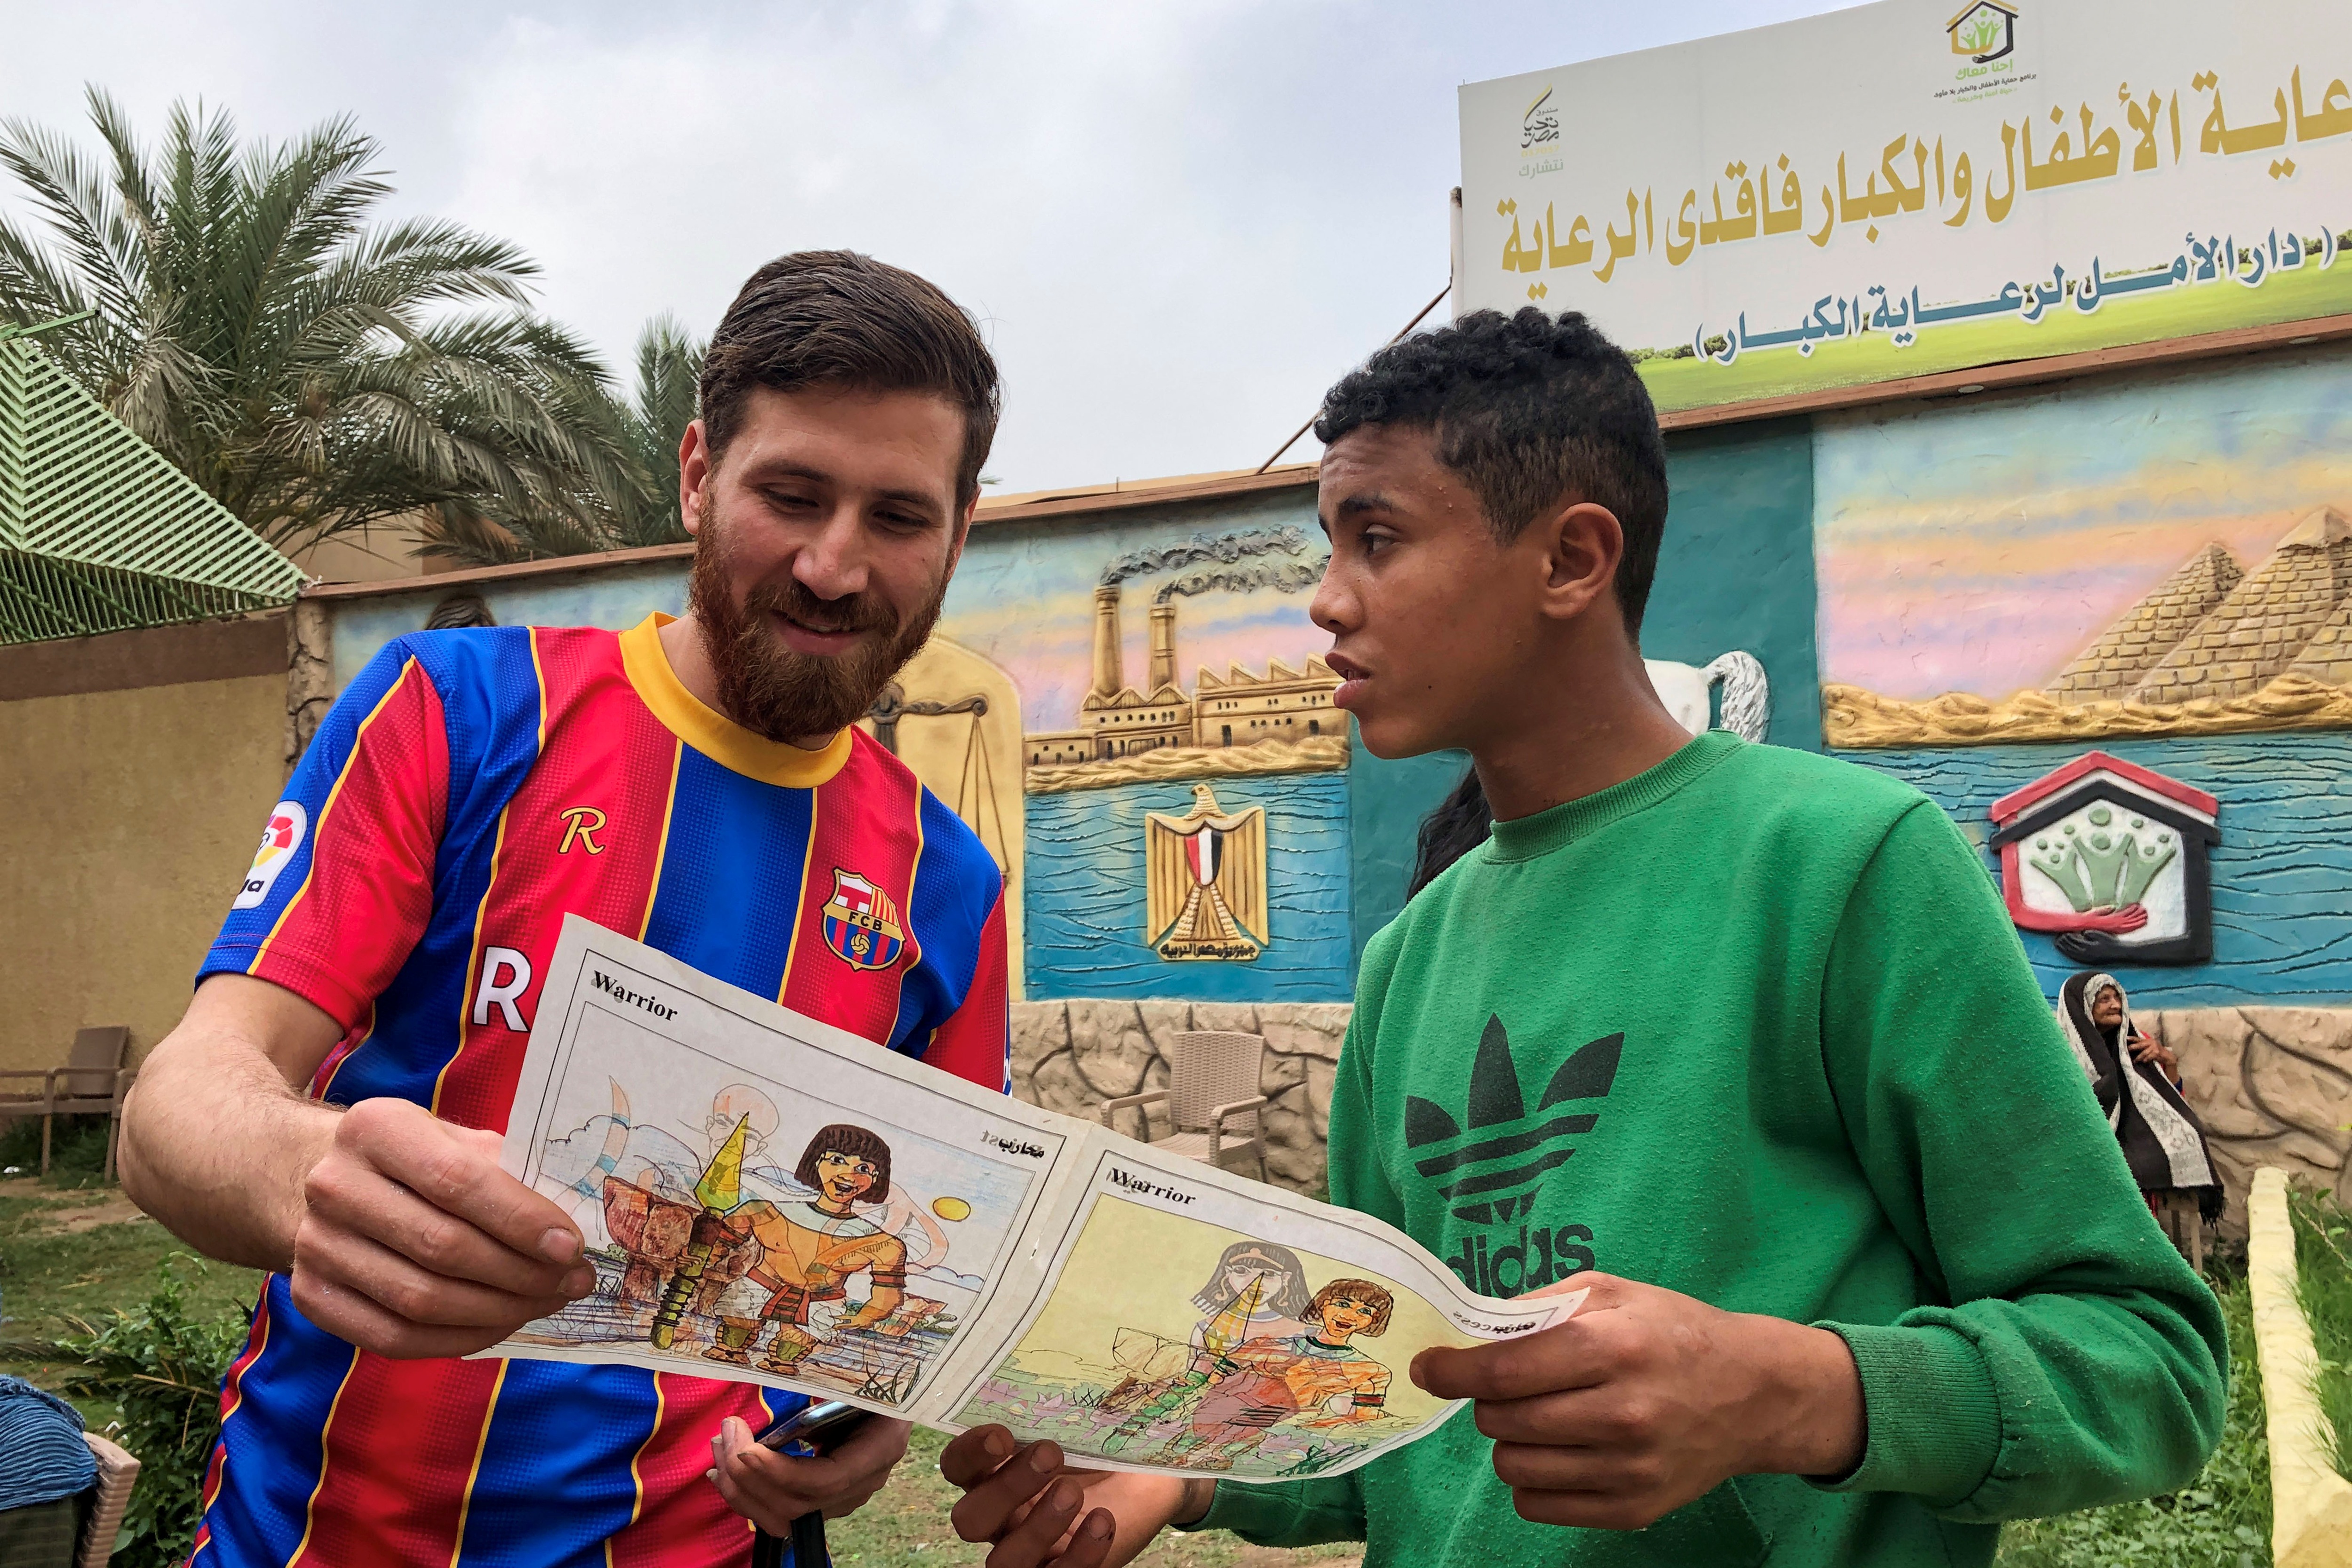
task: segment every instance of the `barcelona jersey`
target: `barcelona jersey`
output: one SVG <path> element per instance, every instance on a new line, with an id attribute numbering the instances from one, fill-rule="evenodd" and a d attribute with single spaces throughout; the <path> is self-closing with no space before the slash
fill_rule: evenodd
<path id="1" fill-rule="evenodd" d="M 297 769 L 201 973 L 247 973 L 294 991 L 334 1016 L 346 1031 L 313 1079 L 314 1097 L 339 1105 L 393 1095 L 461 1125 L 504 1131 L 547 965 L 567 912 L 635 937 L 720 979 L 1001 1092 L 1006 1087 L 1007 999 L 1002 873 L 976 837 L 889 753 L 854 730 L 815 752 L 760 739 L 698 701 L 677 680 L 659 643 L 657 616 L 627 632 L 510 627 L 425 632 L 392 642 L 342 693 Z M 271 1275 L 223 1388 L 224 1427 L 205 1481 L 196 1568 L 373 1564 L 719 1564 L 745 1561 L 750 1530 L 704 1478 L 721 1421 L 738 1415 L 757 1430 L 805 1402 L 779 1390 L 634 1369 L 488 1360 L 393 1361 L 358 1351 L 303 1319 L 283 1275 Z"/>

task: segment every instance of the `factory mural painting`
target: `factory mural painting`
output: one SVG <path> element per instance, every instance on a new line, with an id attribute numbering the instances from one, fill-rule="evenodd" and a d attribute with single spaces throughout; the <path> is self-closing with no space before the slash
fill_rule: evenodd
<path id="1" fill-rule="evenodd" d="M 1307 615 L 1325 555 L 1309 505 L 1296 500 L 1105 529 L 988 531 L 966 558 L 934 638 L 866 721 L 979 835 L 1007 874 L 1024 995 L 1204 994 L 1226 1000 L 1343 1000 L 1349 992 L 1352 951 L 1344 783 L 1351 749 L 1347 718 L 1330 703 L 1339 680 L 1319 656 L 1329 641 Z"/>

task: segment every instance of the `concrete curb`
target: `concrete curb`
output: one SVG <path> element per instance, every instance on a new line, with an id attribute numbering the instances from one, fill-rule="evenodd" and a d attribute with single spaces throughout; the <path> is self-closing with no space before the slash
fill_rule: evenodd
<path id="1" fill-rule="evenodd" d="M 2286 1197 L 2286 1173 L 2274 1166 L 2255 1172 L 2249 1202 L 2249 1269 L 2253 1324 L 2264 1397 L 2273 1502 L 2273 1560 L 2277 1568 L 2346 1568 L 2352 1563 L 2352 1484 L 2336 1472 L 2323 1440 L 2324 1426 L 2314 1390 L 2317 1359 L 2311 1331 L 2296 1299 L 2295 1247 Z"/>

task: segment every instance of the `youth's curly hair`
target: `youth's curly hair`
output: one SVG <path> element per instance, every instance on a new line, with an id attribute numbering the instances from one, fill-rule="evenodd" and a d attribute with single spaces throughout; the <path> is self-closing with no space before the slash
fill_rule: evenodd
<path id="1" fill-rule="evenodd" d="M 1652 400 L 1628 356 L 1577 311 L 1552 316 L 1531 305 L 1507 317 L 1492 310 L 1473 312 L 1433 332 L 1412 336 L 1382 349 L 1328 390 L 1314 432 L 1327 446 L 1366 426 L 1398 425 L 1433 431 L 1440 460 L 1462 477 L 1477 496 L 1496 539 L 1507 544 L 1546 510 L 1570 500 L 1599 503 L 1618 517 L 1625 542 L 1613 588 L 1630 635 L 1637 635 L 1654 574 L 1668 505 L 1664 449 Z"/>

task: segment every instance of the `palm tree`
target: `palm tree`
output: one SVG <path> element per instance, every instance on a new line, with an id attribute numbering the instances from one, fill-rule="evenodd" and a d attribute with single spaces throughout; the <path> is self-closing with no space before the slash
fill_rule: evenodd
<path id="1" fill-rule="evenodd" d="M 0 123 L 0 159 L 47 225 L 48 243 L 0 218 L 0 321 L 26 324 L 87 313 L 42 335 L 41 346 L 116 414 L 273 544 L 291 554 L 324 539 L 399 517 L 457 508 L 535 519 L 551 540 L 569 530 L 581 548 L 600 548 L 604 500 L 635 483 L 635 460 L 600 411 L 611 396 L 602 367 L 578 339 L 532 312 L 529 285 L 538 268 L 514 246 L 436 219 L 370 223 L 371 212 L 392 193 L 379 168 L 381 145 L 342 118 L 283 144 L 240 144 L 229 114 L 175 105 L 162 146 L 150 154 L 114 100 L 93 87 L 88 101 L 101 155 L 21 121 Z"/>
<path id="2" fill-rule="evenodd" d="M 534 491 L 513 505 L 498 497 L 479 503 L 450 501 L 428 517 L 424 553 L 478 566 L 540 557 L 683 542 L 688 537 L 680 524 L 678 446 L 687 426 L 697 416 L 698 379 L 707 345 L 667 314 L 646 323 L 636 342 L 635 386 L 625 401 L 602 381 L 578 383 L 565 388 L 564 416 L 614 458 L 601 484 L 552 502 Z"/>

